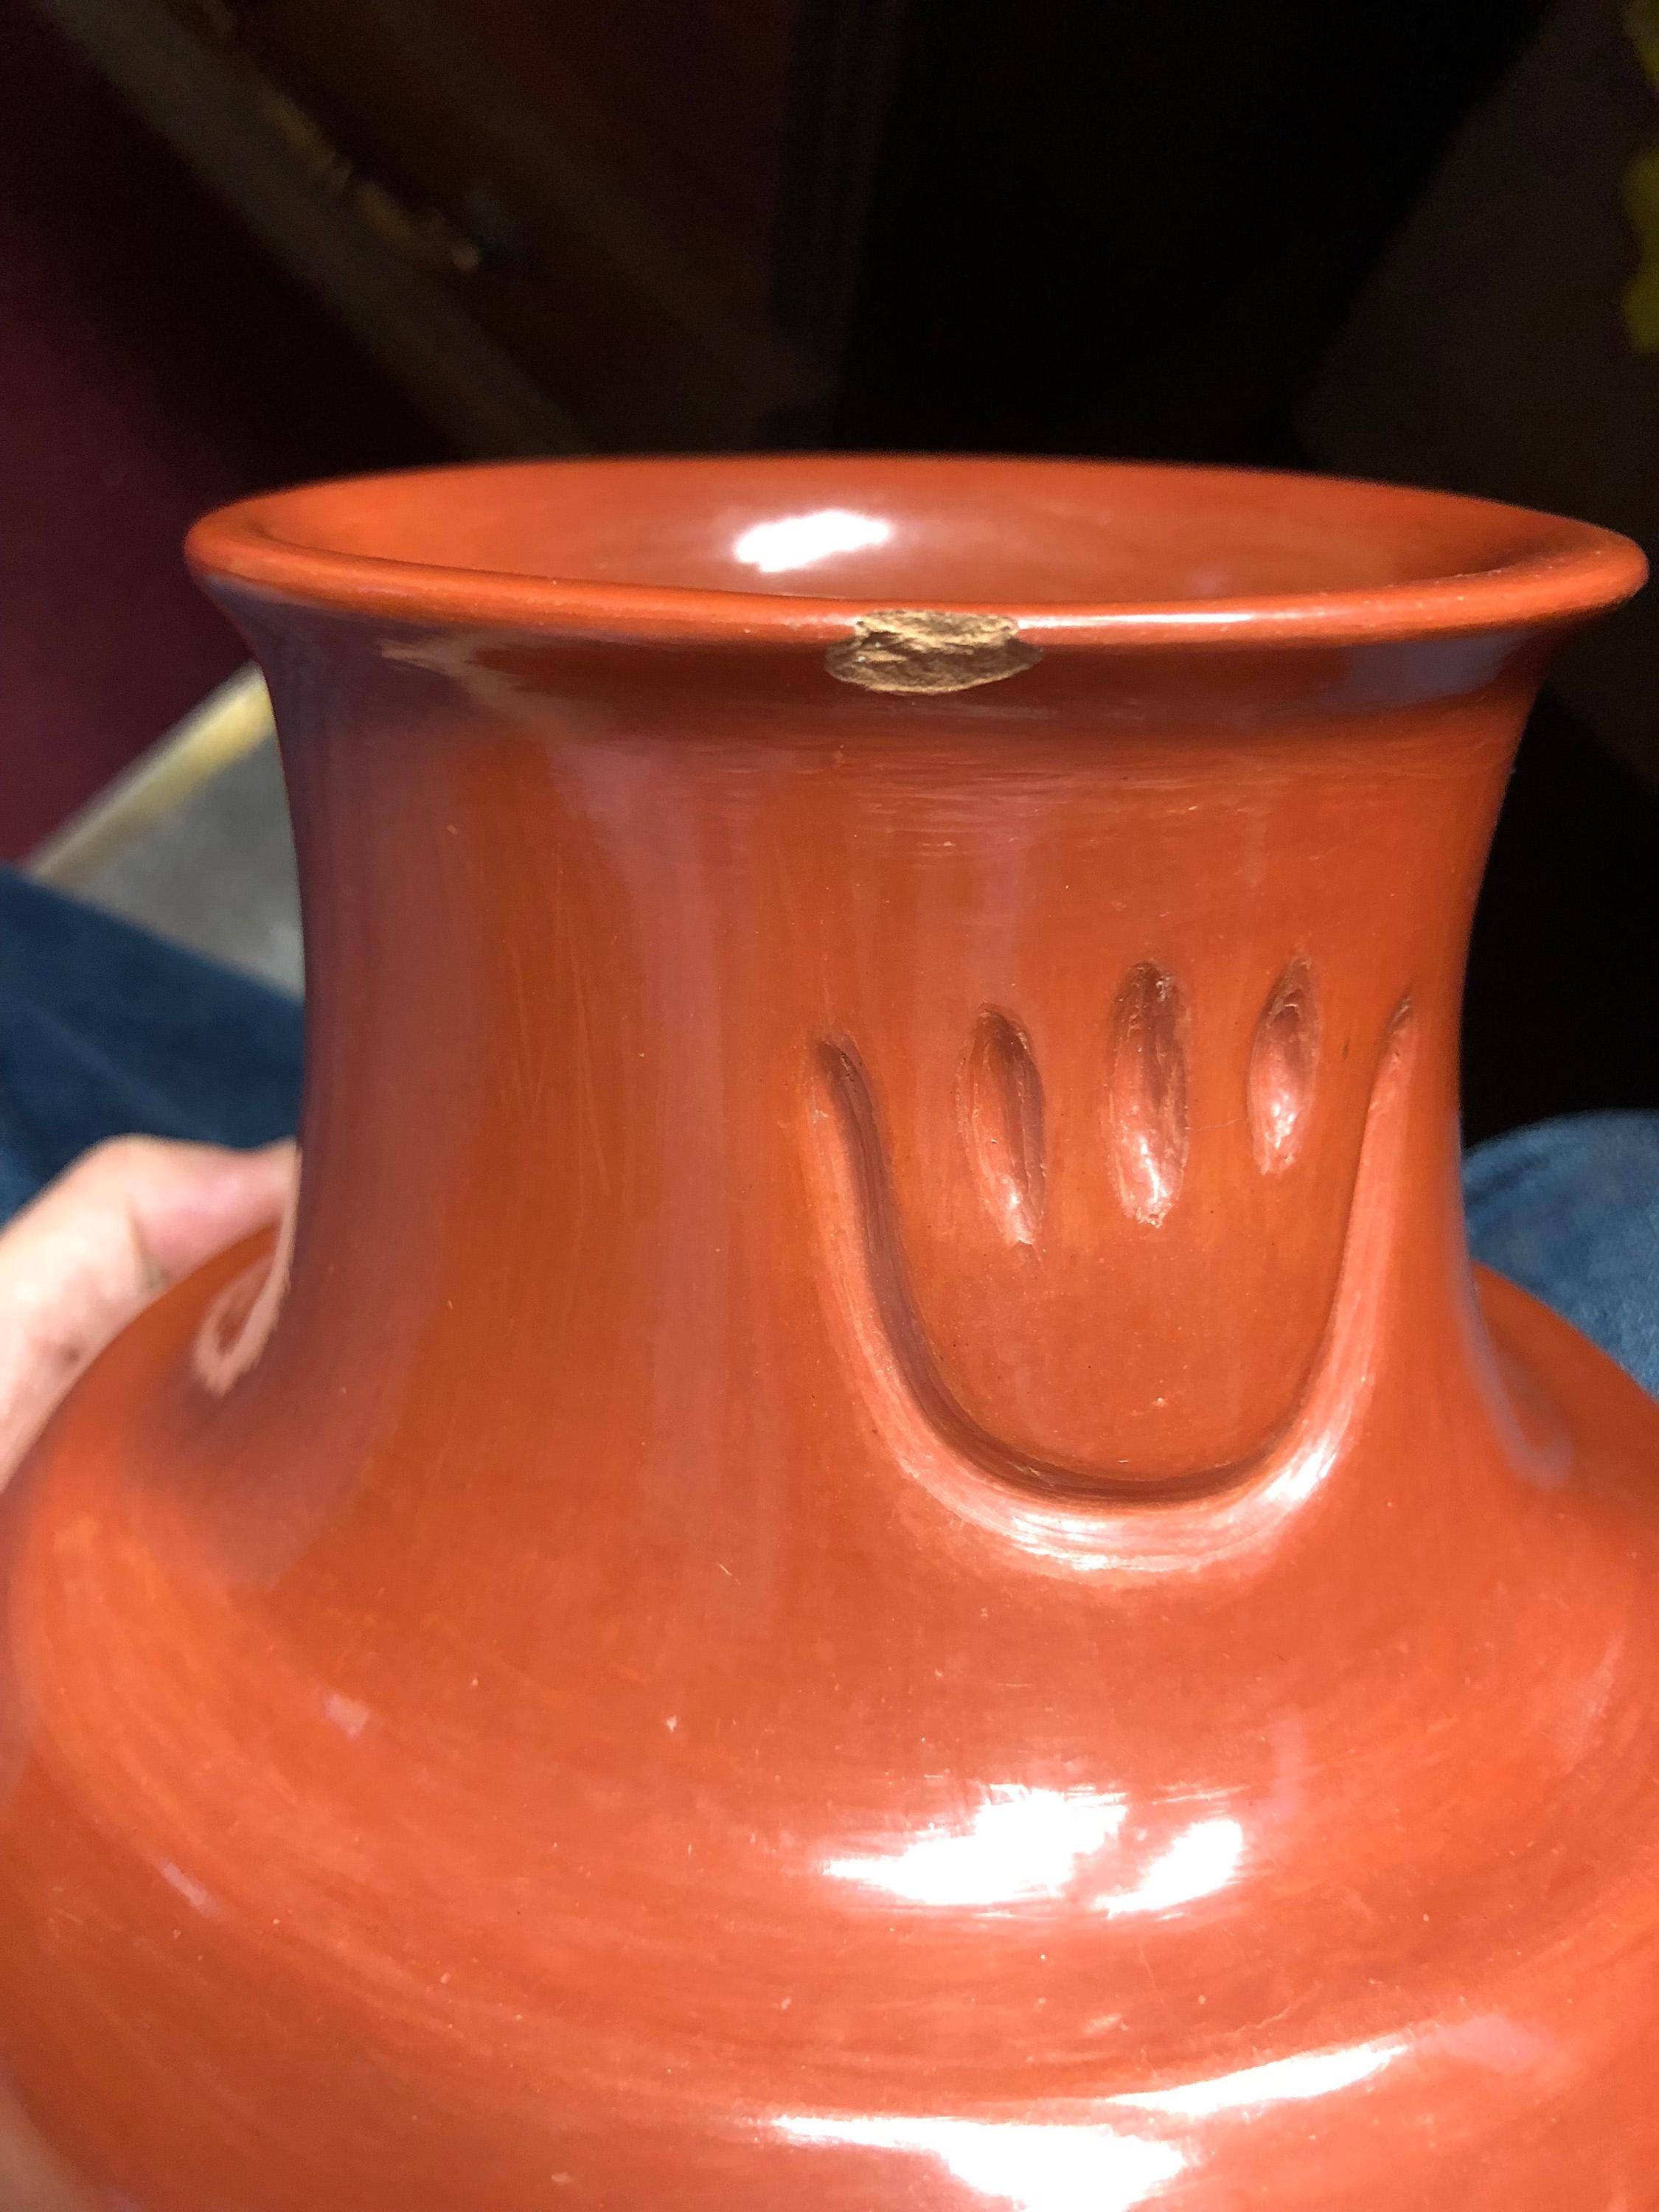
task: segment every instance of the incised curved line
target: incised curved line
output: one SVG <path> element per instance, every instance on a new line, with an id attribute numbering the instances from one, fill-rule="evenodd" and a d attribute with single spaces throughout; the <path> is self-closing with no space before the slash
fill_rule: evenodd
<path id="1" fill-rule="evenodd" d="M 239 1273 L 212 1300 L 200 1323 L 192 1344 L 192 1364 L 197 1380 L 215 1396 L 222 1397 L 258 1364 L 273 1334 L 290 1285 L 299 1204 L 300 1176 L 298 1161 L 270 1255 Z"/>
<path id="2" fill-rule="evenodd" d="M 878 1423 L 899 1461 L 932 1492 L 968 1517 L 1066 1564 L 1153 1568 L 1176 1565 L 1263 1534 L 1324 1478 L 1368 1393 L 1401 1144 L 1413 1026 L 1407 1000 L 1390 1022 L 1374 1075 L 1330 1316 L 1299 1400 L 1273 1440 L 1242 1460 L 1164 1474 L 1137 1475 L 1119 1467 L 1095 1468 L 1023 1452 L 994 1436 L 970 1415 L 944 1379 L 908 1285 L 887 1160 L 871 1086 L 854 1049 L 844 1040 L 824 1041 L 817 1049 L 819 1158 L 830 1273 Z"/>

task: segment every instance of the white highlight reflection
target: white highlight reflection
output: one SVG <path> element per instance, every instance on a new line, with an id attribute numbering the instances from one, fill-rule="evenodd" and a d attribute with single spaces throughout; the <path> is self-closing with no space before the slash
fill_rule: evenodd
<path id="1" fill-rule="evenodd" d="M 328 1720 L 354 1741 L 363 1734 L 372 1717 L 371 1709 L 367 1704 L 337 1692 L 331 1692 L 323 1698 L 323 1709 Z"/>
<path id="2" fill-rule="evenodd" d="M 1405 2039 L 1395 2038 L 1320 2051 L 1298 2054 L 1203 2081 L 1145 2092 L 1120 2094 L 1110 2100 L 1115 2105 L 1191 2119 L 1325 2095 L 1353 2085 L 1379 2073 L 1407 2050 Z"/>
<path id="3" fill-rule="evenodd" d="M 829 508 L 751 526 L 736 539 L 732 549 L 737 559 L 765 573 L 775 574 L 806 567 L 835 554 L 854 551 L 885 543 L 893 533 L 890 521 L 841 508 Z"/>
<path id="4" fill-rule="evenodd" d="M 836 1879 L 857 1882 L 910 1902 L 933 1905 L 994 1905 L 1060 1894 L 1070 1886 L 1079 1863 L 1117 1834 L 1126 1817 L 1125 1802 L 1112 1796 L 1010 1786 L 996 1789 L 962 1828 L 933 1826 L 894 1852 L 837 1858 L 826 1863 L 824 1871 Z"/>
<path id="5" fill-rule="evenodd" d="M 1243 1853 L 1244 1836 L 1240 1822 L 1230 1818 L 1217 1818 L 1197 1823 L 1182 1832 L 1153 1862 L 1133 1887 L 1097 1899 L 1097 1908 L 1112 1916 L 1157 1912 L 1214 1893 L 1232 1880 Z"/>
<path id="6" fill-rule="evenodd" d="M 799 2142 L 855 2144 L 930 2155 L 972 2190 L 1012 2204 L 1018 2212 L 1129 2212 L 1179 2175 L 1189 2161 L 1178 2143 L 1097 2124 L 981 2121 L 930 2117 L 791 2115 L 772 2123 L 778 2131 Z M 1382 2071 L 1411 2048 L 1410 2038 L 1397 2036 L 1347 2046 L 1298 2054 L 1205 2080 L 1109 2097 L 1104 2104 L 1178 2122 L 1253 2113 L 1267 2106 L 1326 2096 L 1353 2086 Z"/>
<path id="7" fill-rule="evenodd" d="M 1014 2205 L 1019 2212 L 1128 2212 L 1183 2170 L 1184 2154 L 1172 2144 L 1117 2132 L 1104 2126 L 969 2121 L 942 2118 L 854 2118 L 790 2116 L 774 2123 L 779 2131 L 800 2142 L 859 2144 L 932 2156 L 970 2189 Z"/>
<path id="8" fill-rule="evenodd" d="M 208 1918 L 219 1917 L 220 1908 L 217 1901 L 207 1888 L 170 1861 L 160 1860 L 155 1862 L 156 1869 L 167 1883 L 200 1914 Z"/>

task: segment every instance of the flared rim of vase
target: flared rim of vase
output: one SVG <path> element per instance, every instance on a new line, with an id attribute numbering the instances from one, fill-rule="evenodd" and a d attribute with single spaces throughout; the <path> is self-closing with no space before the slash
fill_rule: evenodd
<path id="1" fill-rule="evenodd" d="M 1549 627 L 1587 617 L 1631 596 L 1647 574 L 1644 556 L 1629 538 L 1589 523 L 1465 495 L 1310 474 L 1081 459 L 825 453 L 497 461 L 334 480 L 249 498 L 210 514 L 190 534 L 186 556 L 209 590 L 392 622 L 630 641 L 776 649 L 834 647 L 896 613 L 1008 624 L 1041 651 L 1158 647 L 1331 645 Z"/>

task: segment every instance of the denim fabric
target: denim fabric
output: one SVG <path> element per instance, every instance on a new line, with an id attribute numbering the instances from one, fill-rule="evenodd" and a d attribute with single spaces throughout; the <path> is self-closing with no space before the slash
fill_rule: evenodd
<path id="1" fill-rule="evenodd" d="M 0 1220 L 9 1216 L 80 1152 L 103 1138 L 131 1132 L 251 1146 L 292 1132 L 297 1116 L 301 1044 L 301 1012 L 296 1001 L 0 868 Z"/>
<path id="2" fill-rule="evenodd" d="M 1474 1148 L 1465 1163 L 1465 1194 L 1471 1242 L 1476 1256 L 1551 1305 L 1617 1359 L 1650 1390 L 1659 1395 L 1659 1113 L 1607 1112 L 1567 1116 L 1506 1133 Z"/>
<path id="3" fill-rule="evenodd" d="M 247 1146 L 292 1131 L 297 1113 L 301 1046 L 301 1012 L 292 1000 L 0 869 L 0 1221 L 91 1143 L 129 1130 Z M 1510 1133 L 1475 1148 L 1466 1163 L 1466 1191 L 1475 1255 L 1549 1303 L 1659 1394 L 1659 1114 L 1614 1113 L 1575 1115 Z"/>

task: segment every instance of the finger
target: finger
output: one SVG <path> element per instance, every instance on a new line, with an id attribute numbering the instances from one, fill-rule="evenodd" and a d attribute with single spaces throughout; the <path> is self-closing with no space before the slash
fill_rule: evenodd
<path id="1" fill-rule="evenodd" d="M 69 1386 L 102 1347 L 161 1287 L 230 1243 L 276 1220 L 283 1210 L 295 1171 L 294 1147 L 285 1144 L 247 1153 L 143 1139 L 123 1139 L 89 1152 L 0 1233 L 0 1479 L 9 1471 Z"/>
<path id="2" fill-rule="evenodd" d="M 123 1199 L 147 1267 L 164 1282 L 176 1279 L 234 1242 L 275 1222 L 282 1216 L 296 1170 L 296 1150 L 291 1140 L 250 1152 L 140 1139 L 125 1139 L 90 1153 L 72 1171 Z"/>

